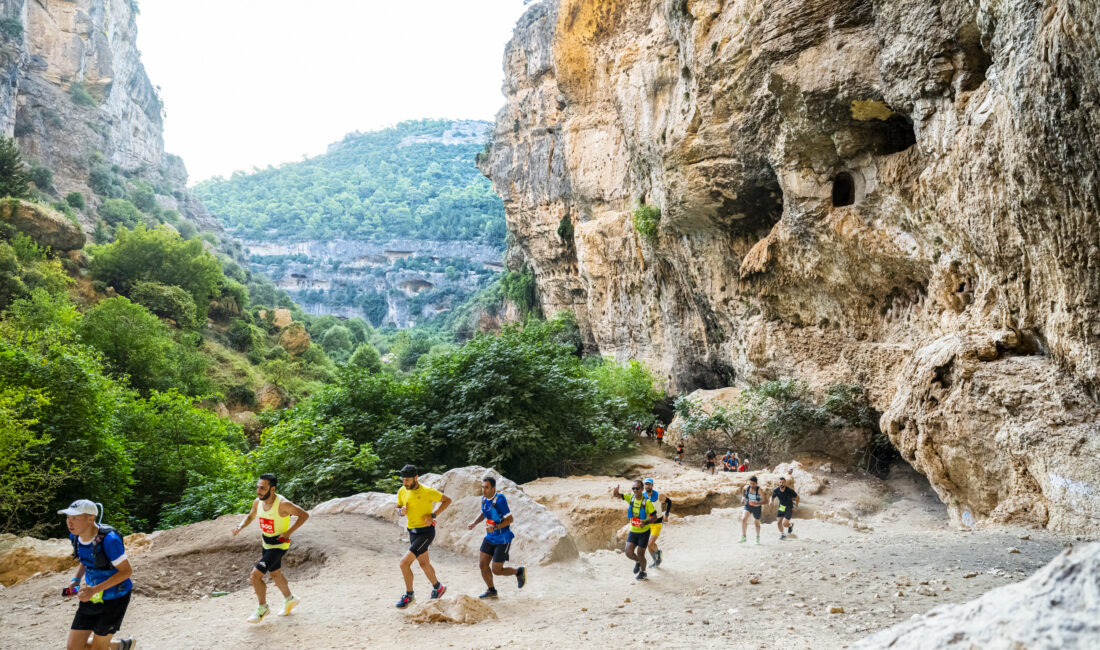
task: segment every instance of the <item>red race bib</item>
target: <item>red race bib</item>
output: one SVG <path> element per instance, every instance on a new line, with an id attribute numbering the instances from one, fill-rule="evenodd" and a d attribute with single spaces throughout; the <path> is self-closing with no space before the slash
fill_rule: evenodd
<path id="1" fill-rule="evenodd" d="M 486 518 L 486 521 L 485 519 L 487 529 L 490 529 L 490 533 L 492 528 L 492 527 L 496 525 L 497 523 L 496 521 Z"/>
<path id="2" fill-rule="evenodd" d="M 632 517 L 630 520 L 631 525 L 635 527 L 640 527 L 644 524 L 643 523 L 642 519 L 636 517 Z"/>
<path id="3" fill-rule="evenodd" d="M 262 532 L 265 534 L 271 535 L 275 533 L 274 519 L 259 518 L 259 522 Z"/>

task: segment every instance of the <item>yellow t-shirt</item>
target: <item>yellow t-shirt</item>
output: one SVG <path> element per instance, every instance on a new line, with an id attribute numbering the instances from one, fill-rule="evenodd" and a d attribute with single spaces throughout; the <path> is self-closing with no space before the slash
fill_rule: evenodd
<path id="1" fill-rule="evenodd" d="M 417 489 L 409 490 L 402 486 L 399 491 L 397 498 L 399 507 L 407 507 L 406 515 L 408 528 L 419 528 L 432 525 L 431 515 L 433 510 L 433 503 L 442 501 L 443 493 L 419 483 Z"/>
<path id="2" fill-rule="evenodd" d="M 633 506 L 627 505 L 630 512 L 630 532 L 639 533 L 650 530 L 650 523 L 644 523 L 650 514 L 656 514 L 656 509 L 652 501 L 643 495 L 635 499 Z M 632 494 L 623 494 L 623 499 L 629 504 L 632 498 Z M 641 504 L 644 501 L 644 514 Z"/>

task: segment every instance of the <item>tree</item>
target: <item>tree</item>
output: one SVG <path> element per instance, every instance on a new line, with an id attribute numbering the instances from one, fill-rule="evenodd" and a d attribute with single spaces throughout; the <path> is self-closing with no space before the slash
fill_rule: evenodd
<path id="1" fill-rule="evenodd" d="M 138 282 L 132 287 L 130 297 L 134 302 L 143 306 L 159 317 L 169 319 L 175 322 L 179 327 L 187 329 L 197 327 L 196 306 L 193 297 L 180 287 L 162 284 L 157 282 Z"/>
<path id="2" fill-rule="evenodd" d="M 78 209 L 84 209 L 85 205 L 84 195 L 79 192 L 71 192 L 65 196 L 66 202 L 72 207 Z"/>
<path id="3" fill-rule="evenodd" d="M 209 301 L 218 295 L 218 287 L 223 278 L 220 263 L 197 241 L 185 241 L 176 233 L 164 227 L 151 229 L 140 226 L 135 229 L 119 228 L 114 243 L 92 247 L 91 273 L 95 278 L 115 287 L 122 294 L 129 295 L 132 287 L 139 282 L 150 281 L 181 287 L 189 293 L 195 302 L 196 316 L 200 322 L 205 320 Z"/>
<path id="4" fill-rule="evenodd" d="M 102 203 L 98 210 L 99 215 L 108 225 L 132 228 L 136 227 L 143 222 L 141 214 L 135 206 L 129 200 L 114 198 L 109 198 Z"/>
<path id="5" fill-rule="evenodd" d="M 0 197 L 26 198 L 30 197 L 30 179 L 18 148 L 13 138 L 0 137 Z"/>
<path id="6" fill-rule="evenodd" d="M 361 343 L 356 349 L 348 361 L 349 365 L 365 369 L 371 372 L 379 372 L 382 368 L 382 363 L 380 355 L 377 349 L 369 343 Z"/>
<path id="7" fill-rule="evenodd" d="M 338 325 L 328 329 L 322 337 L 321 344 L 327 354 L 337 361 L 343 361 L 349 356 L 352 350 L 351 332 L 348 328 L 342 325 Z"/>

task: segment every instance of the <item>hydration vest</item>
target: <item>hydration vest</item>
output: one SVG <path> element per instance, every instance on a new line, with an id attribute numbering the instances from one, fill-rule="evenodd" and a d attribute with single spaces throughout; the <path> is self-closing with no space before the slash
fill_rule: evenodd
<path id="1" fill-rule="evenodd" d="M 103 545 L 104 540 L 107 534 L 113 532 L 118 532 L 113 527 L 103 524 L 98 524 L 98 532 L 92 542 L 94 569 L 104 571 L 114 568 L 106 554 Z M 75 535 L 71 538 L 72 548 L 72 557 L 79 560 L 78 550 L 79 536 Z"/>
<path id="2" fill-rule="evenodd" d="M 645 520 L 648 519 L 646 504 L 649 503 L 649 498 L 644 496 L 639 502 L 640 504 L 640 510 L 637 516 L 643 523 L 637 526 L 645 525 Z M 632 495 L 627 507 L 627 519 L 629 521 L 635 518 L 634 511 L 635 497 Z"/>

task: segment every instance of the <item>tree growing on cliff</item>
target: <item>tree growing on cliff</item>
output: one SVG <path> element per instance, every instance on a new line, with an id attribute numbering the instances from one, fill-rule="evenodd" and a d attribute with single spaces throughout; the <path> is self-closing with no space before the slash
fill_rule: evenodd
<path id="1" fill-rule="evenodd" d="M 0 137 L 0 197 L 27 198 L 30 194 L 30 179 L 25 165 L 13 138 Z"/>
<path id="2" fill-rule="evenodd" d="M 647 240 L 651 244 L 656 243 L 661 213 L 659 207 L 642 204 L 639 204 L 633 213 L 632 219 L 635 230 Z"/>

